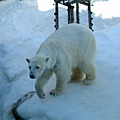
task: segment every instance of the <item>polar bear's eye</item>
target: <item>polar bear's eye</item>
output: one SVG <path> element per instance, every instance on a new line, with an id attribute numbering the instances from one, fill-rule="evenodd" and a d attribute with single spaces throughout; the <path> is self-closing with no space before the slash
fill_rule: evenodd
<path id="1" fill-rule="evenodd" d="M 29 66 L 29 69 L 31 69 L 31 66 Z"/>
<path id="2" fill-rule="evenodd" d="M 41 67 L 36 66 L 36 69 L 39 69 Z"/>

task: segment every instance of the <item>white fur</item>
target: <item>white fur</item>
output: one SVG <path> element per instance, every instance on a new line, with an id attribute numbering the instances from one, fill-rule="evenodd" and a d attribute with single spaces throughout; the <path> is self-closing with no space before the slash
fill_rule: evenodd
<path id="1" fill-rule="evenodd" d="M 55 95 L 60 94 L 64 89 L 67 82 L 68 81 L 69 81 L 71 76 L 71 72 L 72 68 L 74 68 L 78 67 L 86 74 L 86 78 L 83 82 L 86 84 L 90 84 L 92 80 L 94 80 L 96 76 L 96 69 L 94 63 L 95 56 L 96 50 L 96 43 L 95 38 L 91 30 L 88 28 L 82 25 L 76 24 L 70 24 L 63 27 L 56 31 L 45 40 L 40 47 L 37 52 L 35 57 L 32 59 L 30 61 L 31 66 L 36 66 L 33 64 L 35 64 L 40 67 L 41 67 L 41 70 L 36 70 L 39 72 L 33 72 L 36 77 L 36 86 L 35 84 L 36 91 L 38 95 L 41 98 L 45 98 L 43 97 L 44 95 L 43 88 L 44 86 L 51 76 L 53 72 L 55 73 L 57 81 L 56 82 L 56 88 L 51 91 L 50 94 Z"/>

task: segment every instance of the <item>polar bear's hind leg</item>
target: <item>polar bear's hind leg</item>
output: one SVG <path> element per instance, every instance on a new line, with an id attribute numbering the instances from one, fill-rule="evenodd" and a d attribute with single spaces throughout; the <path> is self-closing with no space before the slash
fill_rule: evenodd
<path id="1" fill-rule="evenodd" d="M 78 67 L 72 69 L 72 73 L 70 82 L 76 83 L 74 82 L 80 82 L 81 81 L 83 77 L 83 73 L 81 69 Z"/>
<path id="2" fill-rule="evenodd" d="M 86 75 L 86 80 L 85 78 L 82 82 L 86 85 L 92 84 L 96 77 L 96 68 L 94 64 L 95 63 L 92 63 L 88 62 L 90 63 L 86 63 L 82 66 L 84 66 L 82 70 L 83 70 L 83 71 Z"/>

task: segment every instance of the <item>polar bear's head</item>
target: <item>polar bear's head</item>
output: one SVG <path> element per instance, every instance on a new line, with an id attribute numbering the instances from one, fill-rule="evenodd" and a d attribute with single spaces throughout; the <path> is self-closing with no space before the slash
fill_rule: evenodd
<path id="1" fill-rule="evenodd" d="M 56 62 L 57 61 L 49 57 L 45 56 L 38 55 L 40 56 L 35 56 L 34 58 L 30 59 L 26 59 L 26 60 L 28 63 L 29 71 L 30 69 L 29 75 L 31 79 L 33 79 L 44 76 L 44 71 L 47 69 L 52 69 L 54 66 Z"/>

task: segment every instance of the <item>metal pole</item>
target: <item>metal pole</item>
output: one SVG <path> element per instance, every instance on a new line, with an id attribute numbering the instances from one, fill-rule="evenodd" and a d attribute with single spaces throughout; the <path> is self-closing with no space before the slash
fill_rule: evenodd
<path id="1" fill-rule="evenodd" d="M 68 5 L 68 24 L 73 23 L 74 23 L 74 6 L 71 6 L 70 2 Z"/>
<path id="2" fill-rule="evenodd" d="M 79 25 L 80 22 L 79 13 L 79 3 L 76 3 L 76 21 Z"/>
<path id="3" fill-rule="evenodd" d="M 55 23 L 55 26 L 53 26 L 57 29 L 55 30 L 59 29 L 59 13 L 58 6 L 58 2 L 55 2 L 55 11 L 54 16 L 55 14 L 55 21 L 54 19 Z"/>
<path id="4" fill-rule="evenodd" d="M 92 28 L 93 25 L 92 20 L 93 18 L 91 16 L 92 14 L 91 9 L 91 5 L 89 1 L 88 3 L 88 15 L 89 27 L 93 32 L 94 30 Z"/>

